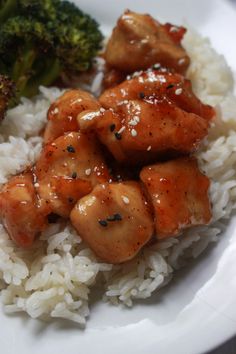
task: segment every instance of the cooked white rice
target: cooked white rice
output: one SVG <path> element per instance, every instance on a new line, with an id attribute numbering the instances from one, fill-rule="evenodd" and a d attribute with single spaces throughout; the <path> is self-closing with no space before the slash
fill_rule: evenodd
<path id="1" fill-rule="evenodd" d="M 229 218 L 236 206 L 236 98 L 232 95 L 233 87 L 233 76 L 223 57 L 218 55 L 211 47 L 209 41 L 192 32 L 188 32 L 184 40 L 184 45 L 190 55 L 192 62 L 188 75 L 192 81 L 195 92 L 205 102 L 217 106 L 217 119 L 198 156 L 202 168 L 211 179 L 210 193 L 213 206 L 213 220 L 211 226 L 196 227 L 188 230 L 180 238 L 171 238 L 153 246 L 144 248 L 135 259 L 123 265 L 104 264 L 85 246 L 70 224 L 55 224 L 49 227 L 35 244 L 30 252 L 17 247 L 10 239 L 4 228 L 0 224 L 0 278 L 2 300 L 6 313 L 24 311 L 34 318 L 62 317 L 84 325 L 89 312 L 88 305 L 90 291 L 93 291 L 95 284 L 104 284 L 104 299 L 116 304 L 120 302 L 131 307 L 134 300 L 151 296 L 152 292 L 167 284 L 176 269 L 185 264 L 188 259 L 197 257 L 211 242 L 217 241 L 222 229 L 222 220 Z M 28 165 L 34 163 L 41 149 L 42 140 L 38 135 L 46 121 L 46 112 L 51 102 L 62 93 L 56 88 L 41 88 L 39 97 L 34 100 L 23 99 L 21 104 L 10 111 L 0 128 L 0 184 L 5 183 L 10 176 L 21 171 Z M 103 64 L 101 60 L 97 63 L 99 73 L 90 87 L 94 93 L 98 93 L 103 75 L 102 70 Z"/>

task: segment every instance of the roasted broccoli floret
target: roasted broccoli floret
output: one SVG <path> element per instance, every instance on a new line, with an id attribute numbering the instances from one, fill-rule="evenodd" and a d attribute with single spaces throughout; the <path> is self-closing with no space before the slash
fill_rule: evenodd
<path id="1" fill-rule="evenodd" d="M 5 114 L 6 111 L 9 105 L 15 94 L 15 86 L 13 81 L 6 76 L 2 75 L 0 75 L 0 121 L 4 118 Z"/>
<path id="2" fill-rule="evenodd" d="M 14 15 L 17 13 L 18 5 L 17 0 L 0 0 L 0 24 L 1 24 L 6 21 L 9 17 Z"/>
<path id="3" fill-rule="evenodd" d="M 66 1 L 52 0 L 16 0 L 16 4 L 18 16 L 15 15 L 7 19 L 0 27 L 0 73 L 6 74 L 16 82 L 17 91 L 18 97 L 23 96 L 30 97 L 36 93 L 39 85 L 50 85 L 59 77 L 63 74 L 77 76 L 81 71 L 85 71 L 91 67 L 92 59 L 96 54 L 100 47 L 102 39 L 102 35 L 98 28 L 98 24 L 89 16 L 85 14 L 73 4 Z"/>

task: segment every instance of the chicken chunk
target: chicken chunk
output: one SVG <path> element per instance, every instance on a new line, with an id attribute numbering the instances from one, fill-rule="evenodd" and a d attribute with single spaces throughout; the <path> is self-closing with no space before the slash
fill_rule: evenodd
<path id="1" fill-rule="evenodd" d="M 111 263 L 121 263 L 133 258 L 139 251 L 150 239 L 153 234 L 153 222 L 149 207 L 138 182 L 125 182 L 121 183 L 114 183 L 97 185 L 90 194 L 78 201 L 78 202 L 72 211 L 70 216 L 72 223 L 84 241 L 86 241 L 95 254 L 105 261 Z"/>
<path id="2" fill-rule="evenodd" d="M 147 163 L 163 157 L 191 153 L 197 150 L 202 139 L 207 135 L 210 122 L 215 113 L 214 109 L 209 105 L 205 105 L 196 97 L 192 91 L 190 81 L 186 80 L 182 75 L 160 70 L 147 70 L 115 87 L 104 92 L 99 99 L 104 109 L 93 112 L 89 111 L 85 111 L 78 116 L 81 131 L 94 130 L 102 143 L 107 147 L 116 159 L 121 162 L 136 163 Z"/>
<path id="3" fill-rule="evenodd" d="M 130 73 L 139 70 L 146 69 L 157 63 L 167 67 L 172 68 L 176 71 L 184 74 L 189 65 L 190 60 L 186 52 L 181 45 L 180 42 L 186 30 L 183 27 L 169 26 L 169 24 L 163 26 L 149 15 L 135 13 L 128 10 L 118 19 L 117 24 L 106 47 L 105 56 L 106 61 L 109 66 L 122 72 L 126 72 Z"/>
<path id="4" fill-rule="evenodd" d="M 124 105 L 129 100 L 144 100 L 150 102 L 155 98 L 159 101 L 163 99 L 166 99 L 181 109 L 189 113 L 193 113 L 209 121 L 215 116 L 215 110 L 211 106 L 203 104 L 195 95 L 192 90 L 191 82 L 179 74 L 166 71 L 162 69 L 156 70 L 153 68 L 135 75 L 117 86 L 107 90 L 100 96 L 99 100 L 102 106 L 107 109 L 112 109 L 119 113 L 120 107 Z"/>
<path id="5" fill-rule="evenodd" d="M 60 137 L 45 146 L 35 167 L 35 174 L 37 178 L 38 188 L 38 192 L 41 198 L 46 201 L 51 207 L 53 212 L 64 217 L 68 217 L 71 210 L 79 198 L 89 193 L 94 185 L 105 182 L 109 179 L 109 174 L 100 150 L 100 146 L 93 136 L 80 133 L 72 132 Z"/>
<path id="6" fill-rule="evenodd" d="M 164 163 L 160 163 L 150 166 L 144 167 L 141 172 L 140 177 L 146 188 L 148 194 L 151 198 L 155 213 L 155 225 L 158 240 L 173 236 L 179 235 L 185 228 L 196 225 L 207 224 L 210 222 L 212 216 L 210 203 L 208 195 L 208 191 L 210 183 L 208 178 L 199 171 L 198 165 L 196 159 L 191 157 L 186 157 Z"/>
<path id="7" fill-rule="evenodd" d="M 161 158 L 167 154 L 171 156 L 176 153 L 185 154 L 196 151 L 201 141 L 208 134 L 208 122 L 204 119 L 192 113 L 188 113 L 175 106 L 166 101 L 149 103 L 151 102 L 130 100 L 127 104 L 120 106 L 120 113 L 118 114 L 109 110 L 101 113 L 94 120 L 94 127 L 91 120 L 87 120 L 89 113 L 80 117 L 80 122 L 81 130 L 95 129 L 101 142 L 106 145 L 117 161 L 131 164 L 138 163 L 143 163 L 154 160 L 157 158 Z"/>
<path id="8" fill-rule="evenodd" d="M 0 216 L 11 238 L 20 246 L 25 248 L 31 246 L 34 240 L 47 225 L 47 216 L 50 212 L 49 208 L 42 204 L 35 191 L 33 183 L 33 176 L 31 172 L 26 172 L 22 174 L 11 178 L 7 184 L 3 188 L 0 193 Z"/>
<path id="9" fill-rule="evenodd" d="M 100 105 L 96 99 L 91 95 L 87 92 L 77 89 L 67 91 L 55 101 L 49 108 L 47 116 L 48 120 L 44 135 L 44 139 L 46 143 L 50 142 L 54 140 L 58 137 L 62 135 L 66 132 L 79 130 L 78 124 L 76 118 L 79 113 L 85 110 L 92 109 L 96 110 L 100 108 Z"/>
<path id="10" fill-rule="evenodd" d="M 126 74 L 113 68 L 110 68 L 107 64 L 105 68 L 104 74 L 103 83 L 102 81 L 103 90 L 106 89 L 113 87 L 114 87 L 122 82 L 126 79 Z"/>

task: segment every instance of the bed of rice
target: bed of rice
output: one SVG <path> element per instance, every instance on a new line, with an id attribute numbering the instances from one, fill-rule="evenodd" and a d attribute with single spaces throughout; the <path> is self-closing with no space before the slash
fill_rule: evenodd
<path id="1" fill-rule="evenodd" d="M 83 243 L 70 224 L 52 224 L 29 252 L 18 248 L 11 240 L 0 223 L 0 282 L 2 302 L 7 313 L 24 311 L 34 318 L 57 317 L 66 318 L 84 325 L 89 312 L 89 293 L 94 290 L 96 284 L 104 284 L 104 299 L 115 304 L 121 302 L 128 306 L 132 305 L 135 299 L 146 298 L 169 282 L 175 270 L 186 263 L 189 258 L 196 257 L 206 248 L 209 243 L 217 241 L 222 229 L 222 221 L 229 218 L 236 205 L 236 100 L 233 96 L 233 76 L 224 59 L 212 49 L 208 40 L 202 38 L 190 30 L 184 39 L 184 45 L 190 55 L 192 62 L 188 75 L 192 81 L 195 92 L 203 101 L 217 107 L 217 119 L 198 156 L 201 167 L 211 179 L 210 193 L 213 206 L 213 220 L 210 226 L 195 227 L 185 232 L 181 237 L 168 239 L 154 246 L 145 248 L 135 259 L 123 265 L 115 266 L 101 262 Z M 23 170 L 25 166 L 34 163 L 42 147 L 42 139 L 38 135 L 46 121 L 46 113 L 50 103 L 62 92 L 58 89 L 41 87 L 39 96 L 34 100 L 23 99 L 21 104 L 10 111 L 0 128 L 0 184 L 5 183 L 10 176 Z M 97 63 L 99 73 L 90 87 L 93 93 L 98 92 L 102 76 L 102 61 Z"/>

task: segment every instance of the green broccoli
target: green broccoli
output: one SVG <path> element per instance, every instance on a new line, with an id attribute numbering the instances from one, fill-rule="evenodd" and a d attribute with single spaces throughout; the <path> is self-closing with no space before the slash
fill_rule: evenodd
<path id="1" fill-rule="evenodd" d="M 12 80 L 11 80 L 7 77 L 3 75 L 0 75 L 0 121 L 4 118 L 6 111 L 9 106 L 9 105 L 15 94 L 15 86 Z"/>
<path id="2" fill-rule="evenodd" d="M 18 97 L 23 96 L 29 97 L 37 93 L 38 85 L 50 85 L 63 74 L 77 76 L 80 72 L 85 71 L 91 67 L 92 59 L 100 48 L 102 39 L 102 35 L 98 28 L 98 24 L 89 16 L 85 14 L 73 4 L 66 1 L 54 0 L 15 0 L 15 6 L 13 6 L 14 0 L 11 0 L 12 8 L 16 8 L 19 15 L 13 15 L 7 19 L 4 18 L 5 22 L 0 27 L 0 73 L 7 75 L 16 82 L 17 93 Z"/>
<path id="3" fill-rule="evenodd" d="M 17 13 L 17 11 L 18 5 L 16 0 L 0 0 L 0 22 L 1 24 L 7 20 L 10 16 L 12 16 Z"/>

